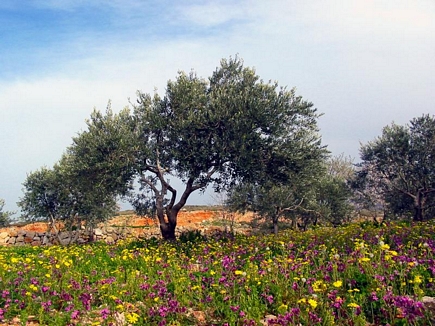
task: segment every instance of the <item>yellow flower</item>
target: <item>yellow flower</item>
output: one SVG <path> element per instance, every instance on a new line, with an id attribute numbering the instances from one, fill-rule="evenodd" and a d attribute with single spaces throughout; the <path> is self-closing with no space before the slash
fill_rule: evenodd
<path id="1" fill-rule="evenodd" d="M 333 283 L 333 285 L 334 287 L 339 288 L 341 287 L 343 283 L 341 282 L 343 281 L 339 280 Z"/>
<path id="2" fill-rule="evenodd" d="M 387 244 L 382 244 L 381 247 L 382 250 L 386 250 L 390 249 L 390 246 Z"/>
<path id="3" fill-rule="evenodd" d="M 138 319 L 139 319 L 139 315 L 133 312 L 131 313 L 127 313 L 125 317 L 126 317 L 127 321 L 131 324 L 133 324 L 137 323 Z"/>
<path id="4" fill-rule="evenodd" d="M 317 281 L 313 283 L 312 288 L 313 286 L 313 291 L 318 292 L 324 291 L 326 288 L 326 284 L 323 283 L 323 281 Z"/>
<path id="5" fill-rule="evenodd" d="M 413 282 L 417 284 L 423 283 L 422 282 L 422 277 L 420 275 L 416 275 L 414 278 Z"/>
<path id="6" fill-rule="evenodd" d="M 359 305 L 355 303 L 351 303 L 347 305 L 347 307 L 354 308 L 358 308 L 359 306 Z"/>
<path id="7" fill-rule="evenodd" d="M 317 301 L 314 300 L 314 299 L 310 299 L 309 298 L 308 303 L 312 308 L 316 308 L 318 304 Z"/>
<path id="8" fill-rule="evenodd" d="M 288 308 L 288 305 L 282 304 L 278 307 L 277 311 L 281 314 L 285 314 L 283 313 L 287 312 Z"/>

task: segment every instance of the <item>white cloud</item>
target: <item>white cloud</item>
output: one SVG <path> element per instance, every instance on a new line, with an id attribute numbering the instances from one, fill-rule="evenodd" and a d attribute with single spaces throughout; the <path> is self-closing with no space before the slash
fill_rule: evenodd
<path id="1" fill-rule="evenodd" d="M 77 131 L 85 127 L 84 120 L 89 117 L 93 107 L 103 110 L 110 98 L 115 111 L 127 105 L 129 96 L 134 102 L 136 89 L 151 93 L 156 86 L 161 94 L 168 79 L 174 79 L 178 70 L 188 71 L 193 68 L 203 77 L 209 76 L 222 58 L 239 53 L 247 66 L 255 66 L 262 79 L 277 79 L 281 85 L 296 86 L 300 95 L 314 103 L 325 115 L 319 120 L 324 140 L 336 154 L 342 153 L 358 156 L 359 141 L 365 142 L 380 134 L 382 127 L 394 120 L 400 125 L 423 113 L 435 113 L 435 67 L 432 60 L 435 55 L 435 23 L 431 18 L 435 12 L 435 2 L 422 0 L 408 1 L 341 1 L 335 0 L 298 2 L 285 0 L 228 2 L 224 1 L 199 3 L 181 2 L 166 11 L 155 2 L 133 1 L 105 1 L 95 0 L 87 3 L 97 6 L 110 5 L 116 13 L 111 19 L 120 21 L 115 30 L 102 28 L 99 32 L 82 34 L 78 25 L 69 35 L 49 47 L 43 44 L 27 55 L 37 54 L 36 63 L 27 70 L 16 71 L 11 79 L 0 81 L 0 146 L 7 155 L 3 160 L 0 172 L 0 198 L 5 198 L 10 210 L 19 196 L 25 173 L 45 165 L 51 166 L 58 159 Z M 56 5 L 65 10 L 73 10 L 84 1 L 40 1 L 34 2 L 54 9 Z M 149 27 L 146 18 L 151 12 L 158 25 Z"/>

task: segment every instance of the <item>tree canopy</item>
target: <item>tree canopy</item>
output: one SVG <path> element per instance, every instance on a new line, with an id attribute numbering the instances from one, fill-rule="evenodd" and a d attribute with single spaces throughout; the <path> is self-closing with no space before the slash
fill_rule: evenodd
<path id="1" fill-rule="evenodd" d="M 433 116 L 424 115 L 417 118 L 412 119 L 408 125 L 401 126 L 394 124 L 384 127 L 381 136 L 361 147 L 361 157 L 362 161 L 359 173 L 366 182 L 365 185 L 375 189 L 375 193 L 380 194 L 392 213 L 408 216 L 412 216 L 415 221 L 421 221 L 433 217 L 435 204 L 435 120 Z"/>

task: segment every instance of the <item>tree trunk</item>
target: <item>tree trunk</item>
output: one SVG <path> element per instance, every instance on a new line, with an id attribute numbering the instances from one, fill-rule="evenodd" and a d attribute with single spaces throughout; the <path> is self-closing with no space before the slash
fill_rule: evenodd
<path id="1" fill-rule="evenodd" d="M 172 241 L 176 240 L 175 232 L 177 224 L 177 218 L 179 210 L 178 207 L 173 207 L 170 209 L 166 209 L 166 210 L 162 207 L 157 207 L 157 214 L 160 226 L 161 234 L 164 240 Z M 164 218 L 166 213 L 166 219 Z"/>
<path id="2" fill-rule="evenodd" d="M 169 223 L 163 223 L 165 224 L 160 224 L 160 229 L 163 239 L 169 241 L 175 241 L 176 239 L 175 231 L 176 227 L 176 225 Z"/>
<path id="3" fill-rule="evenodd" d="M 278 235 L 278 217 L 274 217 L 273 220 L 273 229 L 274 235 Z"/>
<path id="4" fill-rule="evenodd" d="M 414 220 L 414 221 L 419 222 L 419 221 L 423 221 L 423 209 L 421 207 L 417 206 L 415 207 Z"/>
<path id="5" fill-rule="evenodd" d="M 424 220 L 424 211 L 425 199 L 422 193 L 420 192 L 419 191 L 417 195 L 414 199 L 414 211 L 415 209 L 414 216 L 414 221 L 418 222 Z"/>

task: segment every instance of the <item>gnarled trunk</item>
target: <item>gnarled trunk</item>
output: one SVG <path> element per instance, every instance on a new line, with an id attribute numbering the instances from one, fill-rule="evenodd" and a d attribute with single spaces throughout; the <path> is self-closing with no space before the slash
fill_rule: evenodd
<path id="1" fill-rule="evenodd" d="M 164 223 L 160 223 L 160 229 L 162 236 L 164 240 L 173 241 L 177 240 L 176 239 L 175 231 L 176 229 L 177 221 L 177 217 L 179 210 L 173 208 L 171 209 L 166 211 L 166 215 L 167 219 Z"/>

